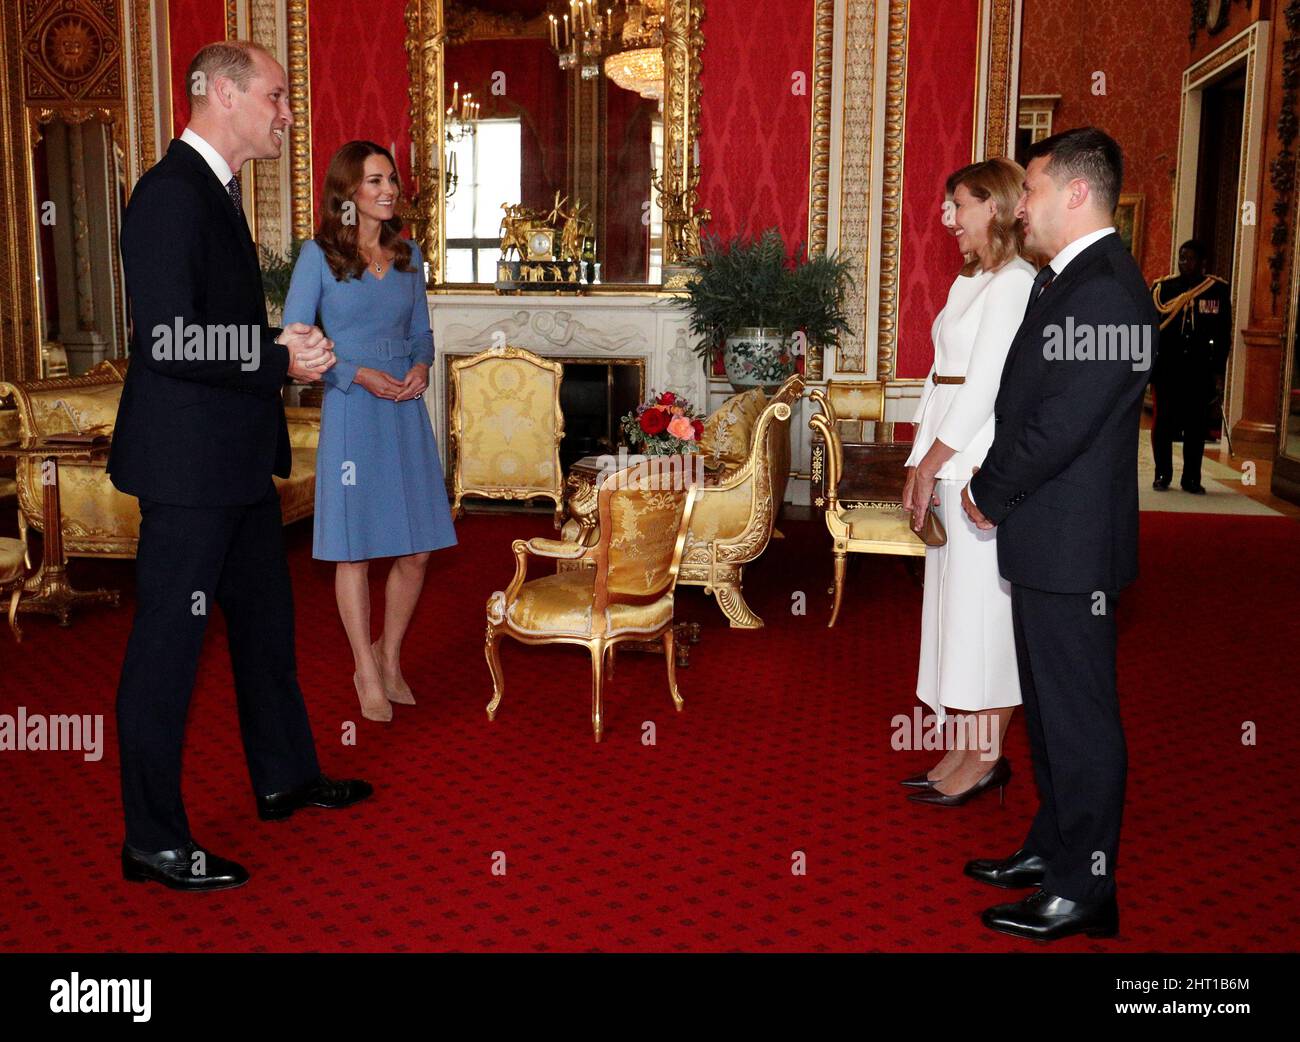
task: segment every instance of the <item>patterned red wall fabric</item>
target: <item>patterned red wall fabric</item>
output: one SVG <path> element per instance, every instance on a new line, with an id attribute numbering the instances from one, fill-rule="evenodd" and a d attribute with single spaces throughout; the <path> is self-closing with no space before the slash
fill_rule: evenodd
<path id="1" fill-rule="evenodd" d="M 950 0 L 942 6 L 913 3 L 909 13 L 900 269 L 897 316 L 898 334 L 895 375 L 901 378 L 926 376 L 933 361 L 930 327 L 961 264 L 960 254 L 940 220 L 944 183 L 949 173 L 971 161 L 979 0 Z"/>
<path id="2" fill-rule="evenodd" d="M 1025 0 L 1020 94 L 1061 94 L 1054 121 L 1055 131 L 1091 123 L 1107 131 L 1120 143 L 1126 161 L 1124 191 L 1142 193 L 1145 198 L 1144 233 L 1139 259 L 1148 282 L 1169 272 L 1172 229 L 1172 194 L 1177 161 L 1181 75 L 1190 58 L 1187 34 L 1188 14 L 1185 4 L 1136 4 L 1122 0 L 1104 0 L 1084 7 L 1071 0 Z M 1092 94 L 1093 74 L 1105 72 L 1105 96 Z"/>
<path id="3" fill-rule="evenodd" d="M 350 0 L 312 0 L 308 18 L 310 77 L 310 105 L 312 125 L 313 203 L 318 206 L 322 180 L 334 151 L 351 139 L 370 139 L 387 147 L 396 142 L 396 162 L 404 188 L 410 191 L 410 133 L 407 55 L 404 46 L 406 32 L 403 0 L 374 0 L 360 5 Z"/>
<path id="4" fill-rule="evenodd" d="M 182 132 L 189 119 L 189 109 L 186 94 L 185 73 L 193 56 L 202 46 L 225 38 L 225 16 L 223 0 L 167 0 L 167 7 L 171 69 L 171 86 L 174 128 L 176 137 Z"/>
<path id="5" fill-rule="evenodd" d="M 736 234 L 756 234 L 772 224 L 780 228 L 789 249 L 806 239 L 811 111 L 812 37 L 812 0 L 710 0 L 705 16 L 700 125 L 701 205 L 712 211 L 712 221 L 704 227 L 726 239 Z M 805 92 L 797 95 L 794 73 L 801 73 Z"/>

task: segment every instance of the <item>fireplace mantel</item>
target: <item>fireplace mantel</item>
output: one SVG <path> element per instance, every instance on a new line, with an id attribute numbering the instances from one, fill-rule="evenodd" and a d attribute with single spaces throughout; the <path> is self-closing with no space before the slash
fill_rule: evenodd
<path id="1" fill-rule="evenodd" d="M 707 409 L 705 375 L 700 361 L 693 352 L 687 314 L 675 305 L 678 298 L 653 294 L 594 294 L 589 296 L 517 295 L 430 292 L 428 296 L 436 355 L 475 353 L 499 344 L 521 347 L 542 356 L 636 358 L 644 359 L 647 390 L 673 391 Z M 425 397 L 446 466 L 446 369 L 440 362 L 431 368 L 430 388 Z"/>

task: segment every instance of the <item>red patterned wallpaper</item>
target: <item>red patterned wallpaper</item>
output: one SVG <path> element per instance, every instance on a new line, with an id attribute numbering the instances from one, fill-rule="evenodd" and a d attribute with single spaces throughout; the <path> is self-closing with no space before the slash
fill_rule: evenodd
<path id="1" fill-rule="evenodd" d="M 1142 193 L 1146 200 L 1140 261 L 1147 281 L 1169 273 L 1172 227 L 1172 194 L 1176 170 L 1182 69 L 1190 62 L 1188 31 L 1190 12 L 1186 3 L 1136 4 L 1128 0 L 1099 0 L 1083 8 L 1073 0 L 1025 0 L 1020 94 L 1061 94 L 1054 121 L 1054 131 L 1092 123 L 1116 138 L 1125 156 L 1124 191 Z M 1093 74 L 1105 72 L 1105 96 L 1092 94 Z"/>
<path id="2" fill-rule="evenodd" d="M 361 5 L 352 0 L 311 0 L 308 16 L 310 77 L 309 90 L 312 126 L 313 204 L 319 200 L 322 179 L 334 152 L 349 140 L 370 139 L 387 147 L 396 143 L 396 160 L 403 187 L 410 187 L 409 81 L 405 41 L 404 0 L 371 0 Z"/>
<path id="3" fill-rule="evenodd" d="M 901 378 L 926 376 L 934 360 L 930 329 L 935 315 L 945 304 L 947 292 L 961 264 L 960 254 L 940 220 L 944 183 L 950 173 L 971 161 L 979 0 L 949 0 L 942 6 L 913 2 L 909 11 L 900 270 L 897 311 L 898 333 L 895 375 Z"/>
<path id="4" fill-rule="evenodd" d="M 203 45 L 225 39 L 225 6 L 222 0 L 166 0 L 168 21 L 171 68 L 171 88 L 175 135 L 179 136 L 188 121 L 189 111 L 184 80 L 186 71 L 193 56 Z"/>
<path id="5" fill-rule="evenodd" d="M 712 211 L 712 221 L 704 227 L 726 239 L 736 234 L 757 234 L 770 225 L 779 226 L 789 249 L 806 239 L 810 151 L 813 0 L 709 0 L 703 25 L 704 36 L 701 107 L 701 205 Z M 795 72 L 802 72 L 806 93 L 795 95 Z"/>

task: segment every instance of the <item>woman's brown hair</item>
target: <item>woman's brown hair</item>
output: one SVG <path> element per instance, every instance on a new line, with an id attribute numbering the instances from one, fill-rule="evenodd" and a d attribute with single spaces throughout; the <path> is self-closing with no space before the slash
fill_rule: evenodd
<path id="1" fill-rule="evenodd" d="M 1025 170 L 1009 158 L 996 157 L 961 168 L 949 177 L 946 187 L 950 196 L 962 184 L 977 201 L 993 200 L 996 211 L 990 220 L 988 232 L 991 249 L 992 270 L 998 269 L 1014 258 L 1025 256 L 1025 235 L 1023 227 L 1015 212 L 1025 177 Z M 979 257 L 968 254 L 961 273 L 971 275 L 979 266 Z"/>
<path id="2" fill-rule="evenodd" d="M 383 156 L 396 168 L 392 155 L 385 147 L 371 141 L 355 140 L 343 145 L 332 157 L 324 179 L 319 225 L 315 234 L 315 241 L 322 250 L 336 280 L 361 277 L 367 265 L 358 248 L 355 208 L 351 222 L 344 220 L 345 204 L 353 204 L 353 197 L 362 184 L 366 159 L 373 155 Z M 392 251 L 394 256 L 393 267 L 404 272 L 412 271 L 410 243 L 400 236 L 402 221 L 395 216 L 381 223 L 379 242 L 381 248 Z"/>

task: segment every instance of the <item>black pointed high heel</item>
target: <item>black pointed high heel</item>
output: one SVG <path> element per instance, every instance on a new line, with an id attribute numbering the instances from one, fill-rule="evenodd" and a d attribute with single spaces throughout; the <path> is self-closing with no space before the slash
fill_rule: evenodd
<path id="1" fill-rule="evenodd" d="M 900 784 L 906 787 L 922 789 L 932 789 L 936 783 L 928 778 L 928 772 L 901 780 Z"/>
<path id="2" fill-rule="evenodd" d="M 934 790 L 910 794 L 908 798 L 917 802 L 945 806 L 960 806 L 987 791 L 997 788 L 1000 796 L 1000 804 L 1004 803 L 1004 789 L 1011 776 L 1010 762 L 1002 756 L 985 775 L 968 789 L 954 794 L 947 794 Z"/>

